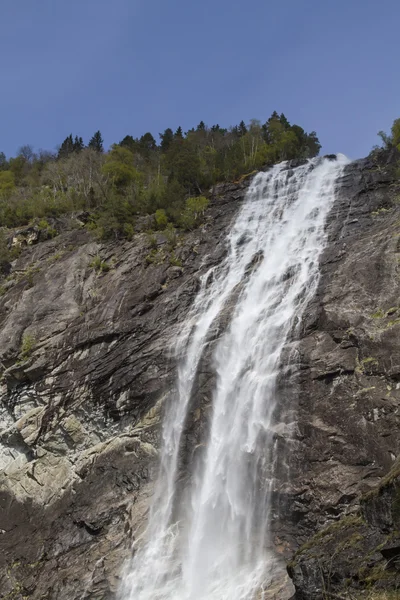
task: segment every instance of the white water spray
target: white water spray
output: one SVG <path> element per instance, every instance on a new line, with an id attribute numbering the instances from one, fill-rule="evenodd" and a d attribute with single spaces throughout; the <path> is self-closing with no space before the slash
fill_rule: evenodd
<path id="1" fill-rule="evenodd" d="M 284 162 L 255 177 L 228 238 L 228 253 L 223 263 L 203 276 L 200 289 L 178 344 L 178 394 L 165 417 L 163 425 L 163 443 L 160 473 L 145 539 L 137 549 L 121 589 L 121 600 L 252 600 L 266 587 L 275 563 L 268 538 L 269 494 L 275 457 L 271 424 L 276 402 L 276 385 L 283 348 L 316 290 L 319 277 L 318 261 L 325 244 L 325 219 L 334 201 L 335 183 L 348 160 L 340 154 L 337 160 L 314 159 L 292 170 Z M 213 359 L 216 381 L 212 399 L 213 410 L 208 438 L 202 459 L 196 467 L 190 491 L 177 499 L 178 456 L 195 378 L 206 343 L 228 301 L 235 304 L 226 329 L 217 341 Z"/>

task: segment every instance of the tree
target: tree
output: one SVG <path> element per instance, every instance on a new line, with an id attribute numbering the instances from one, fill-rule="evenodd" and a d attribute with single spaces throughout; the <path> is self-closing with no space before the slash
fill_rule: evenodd
<path id="1" fill-rule="evenodd" d="M 174 136 L 173 132 L 171 128 L 167 128 L 164 132 L 165 133 L 160 133 L 159 136 L 161 140 L 161 145 L 160 143 L 161 150 L 164 154 L 167 151 L 173 141 L 174 137 Z"/>
<path id="2" fill-rule="evenodd" d="M 239 124 L 238 128 L 237 129 L 238 134 L 240 137 L 244 136 L 247 132 L 248 130 L 244 121 L 242 120 Z"/>
<path id="3" fill-rule="evenodd" d="M 73 151 L 75 152 L 79 152 L 84 149 L 84 143 L 82 137 L 75 136 L 74 142 L 73 145 Z"/>
<path id="4" fill-rule="evenodd" d="M 179 222 L 184 228 L 189 230 L 196 226 L 204 213 L 209 203 L 208 199 L 203 196 L 199 196 L 197 197 L 189 197 L 186 201 L 184 210 L 181 215 Z"/>
<path id="5" fill-rule="evenodd" d="M 194 146 L 187 140 L 176 138 L 170 147 L 165 157 L 165 164 L 169 172 L 168 181 L 177 180 L 187 191 L 199 189 L 200 169 L 200 157 Z"/>
<path id="6" fill-rule="evenodd" d="M 205 131 L 206 129 L 206 127 L 204 121 L 200 121 L 199 125 L 198 125 L 196 130 L 199 131 Z"/>
<path id="7" fill-rule="evenodd" d="M 72 136 L 72 134 L 70 134 L 63 142 L 60 147 L 58 153 L 58 157 L 59 159 L 63 159 L 67 158 L 73 153 L 74 149 L 74 144 Z"/>
<path id="8" fill-rule="evenodd" d="M 15 181 L 14 174 L 10 171 L 0 171 L 0 198 L 9 198 L 14 190 L 15 186 Z"/>
<path id="9" fill-rule="evenodd" d="M 284 114 L 282 112 L 279 118 L 279 119 L 281 123 L 284 127 L 285 129 L 289 129 L 290 128 L 290 124 L 288 120 Z"/>
<path id="10" fill-rule="evenodd" d="M 391 129 L 392 139 L 392 143 L 399 151 L 400 149 L 400 118 L 399 118 L 394 121 Z"/>
<path id="11" fill-rule="evenodd" d="M 139 152 L 148 158 L 153 151 L 157 149 L 157 143 L 153 136 L 150 132 L 146 132 L 139 140 L 138 145 Z"/>
<path id="12" fill-rule="evenodd" d="M 312 133 L 306 135 L 307 139 L 306 140 L 306 144 L 308 149 L 308 153 L 307 157 L 310 158 L 317 156 L 319 154 L 321 147 L 319 140 L 315 131 L 310 132 Z"/>
<path id="13" fill-rule="evenodd" d="M 122 147 L 124 147 L 128 149 L 133 152 L 136 149 L 137 145 L 137 141 L 130 135 L 126 135 L 123 139 L 119 144 Z"/>
<path id="14" fill-rule="evenodd" d="M 378 135 L 381 139 L 383 143 L 383 146 L 386 150 L 394 147 L 400 150 L 400 118 L 393 121 L 391 129 L 391 134 L 387 134 L 383 131 L 378 131 Z"/>
<path id="15" fill-rule="evenodd" d="M 169 181 L 165 189 L 162 197 L 160 201 L 160 208 L 164 208 L 167 214 L 170 218 L 176 222 L 178 222 L 184 208 L 185 190 L 176 179 Z"/>
<path id="16" fill-rule="evenodd" d="M 108 155 L 102 169 L 103 173 L 110 176 L 116 187 L 121 189 L 136 181 L 139 181 L 140 177 L 139 173 L 133 164 L 133 155 L 131 151 L 126 148 L 116 145 L 114 145 Z"/>
<path id="17" fill-rule="evenodd" d="M 177 139 L 183 139 L 183 133 L 182 128 L 180 125 L 175 132 L 174 136 L 176 140 Z"/>
<path id="18" fill-rule="evenodd" d="M 29 168 L 29 164 L 27 163 L 25 159 L 22 155 L 18 155 L 18 156 L 14 158 L 10 158 L 9 163 L 9 171 L 12 172 L 15 179 L 15 185 L 21 185 L 26 175 Z"/>
<path id="19" fill-rule="evenodd" d="M 281 138 L 285 130 L 284 126 L 281 122 L 278 112 L 274 111 L 271 116 L 263 126 L 264 138 L 267 143 L 272 145 L 279 144 Z"/>
<path id="20" fill-rule="evenodd" d="M 7 170 L 8 166 L 8 164 L 5 153 L 4 152 L 0 152 L 0 171 L 5 170 Z"/>
<path id="21" fill-rule="evenodd" d="M 103 143 L 103 139 L 100 130 L 96 131 L 92 137 L 89 142 L 88 147 L 93 149 L 101 153 L 104 151 Z"/>
<path id="22" fill-rule="evenodd" d="M 28 163 L 32 163 L 35 155 L 34 154 L 33 148 L 32 146 L 27 144 L 28 145 L 23 145 L 19 150 L 17 155 L 23 157 L 26 162 Z"/>

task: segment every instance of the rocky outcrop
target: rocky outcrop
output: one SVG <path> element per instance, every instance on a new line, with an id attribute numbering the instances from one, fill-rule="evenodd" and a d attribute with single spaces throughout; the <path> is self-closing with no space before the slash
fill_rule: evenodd
<path id="1" fill-rule="evenodd" d="M 156 472 L 162 411 L 174 393 L 175 375 L 174 343 L 198 288 L 199 277 L 211 266 L 219 263 L 226 250 L 225 235 L 246 191 L 247 179 L 237 184 L 216 186 L 203 227 L 184 235 L 136 233 L 131 241 L 99 244 L 86 230 L 83 216 L 50 225 L 60 234 L 31 237 L 30 231 L 15 236 L 23 251 L 0 286 L 0 358 L 2 369 L 0 396 L 0 598 L 62 600 L 115 598 L 123 562 L 129 557 L 131 544 L 143 529 Z M 289 569 L 298 598 L 322 598 L 311 547 L 304 550 L 306 542 L 320 531 L 330 531 L 317 540 L 321 564 L 342 544 L 341 523 L 346 522 L 355 541 L 371 534 L 371 544 L 381 545 L 388 534 L 361 503 L 360 498 L 378 486 L 399 453 L 400 355 L 397 341 L 400 327 L 399 282 L 399 186 L 394 167 L 395 157 L 381 156 L 353 163 L 345 171 L 339 196 L 328 223 L 329 242 L 322 258 L 320 288 L 288 349 L 298 352 L 297 366 L 283 373 L 275 431 L 280 459 L 276 481 L 273 523 L 275 548 L 289 561 L 298 552 Z M 186 469 L 204 432 L 213 377 L 206 364 L 213 348 L 211 343 L 205 354 L 182 451 L 182 469 Z M 354 571 L 344 571 L 338 562 L 336 592 L 350 579 L 350 588 L 362 589 Z M 228 323 L 228 307 L 214 336 Z"/>
<path id="2" fill-rule="evenodd" d="M 320 598 L 359 597 L 373 588 L 377 597 L 381 593 L 384 598 L 387 591 L 397 594 L 400 589 L 400 466 L 398 460 L 388 475 L 382 481 L 380 485 L 361 498 L 361 509 L 357 514 L 343 517 L 324 528 L 304 544 L 296 553 L 287 569 L 297 588 L 297 598 L 304 600 L 319 600 Z"/>

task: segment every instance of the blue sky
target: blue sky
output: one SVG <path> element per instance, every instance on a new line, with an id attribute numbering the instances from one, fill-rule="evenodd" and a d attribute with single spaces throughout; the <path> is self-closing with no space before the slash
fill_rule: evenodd
<path id="1" fill-rule="evenodd" d="M 281 2 L 274 0 L 70 0 L 0 0 L 0 53 L 2 60 L 0 75 L 0 150 L 12 156 L 23 143 L 52 150 L 70 133 L 82 135 L 86 142 L 95 130 L 100 129 L 107 145 L 120 140 L 127 134 L 137 137 L 150 130 L 155 136 L 167 127 L 187 129 L 201 121 L 227 126 L 254 118 L 265 121 L 273 110 L 284 112 L 290 121 L 317 132 L 325 152 L 343 152 L 352 158 L 366 155 L 378 139 L 376 134 L 379 129 L 388 130 L 393 120 L 400 116 L 400 0 L 288 0 Z"/>

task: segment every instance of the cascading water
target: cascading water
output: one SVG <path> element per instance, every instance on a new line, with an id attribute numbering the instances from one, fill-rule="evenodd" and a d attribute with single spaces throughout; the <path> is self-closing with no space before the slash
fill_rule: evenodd
<path id="1" fill-rule="evenodd" d="M 334 201 L 335 182 L 348 160 L 340 154 L 336 160 L 314 159 L 292 170 L 284 162 L 255 177 L 229 235 L 227 256 L 220 266 L 212 269 L 203 276 L 200 289 L 179 341 L 178 395 L 165 416 L 160 473 L 145 539 L 141 540 L 123 583 L 120 597 L 124 600 L 250 600 L 268 586 L 268 578 L 274 567 L 274 558 L 269 548 L 268 531 L 269 493 L 275 457 L 271 422 L 276 403 L 276 385 L 284 345 L 316 290 L 319 276 L 318 263 L 325 241 L 325 219 Z M 228 301 L 235 304 L 231 312 L 229 324 L 216 343 L 213 359 L 216 381 L 212 402 L 213 410 L 208 438 L 202 459 L 196 467 L 190 491 L 176 508 L 176 485 L 179 449 L 197 370 L 208 338 Z"/>

